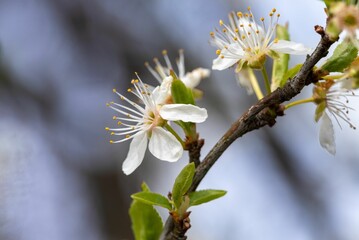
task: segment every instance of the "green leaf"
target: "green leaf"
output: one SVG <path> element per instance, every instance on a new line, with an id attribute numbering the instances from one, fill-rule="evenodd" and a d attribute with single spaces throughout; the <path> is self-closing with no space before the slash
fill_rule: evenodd
<path id="1" fill-rule="evenodd" d="M 194 174 L 195 172 L 195 167 L 194 163 L 191 163 L 186 166 L 185 166 L 177 177 L 173 186 L 172 193 L 172 199 L 174 202 L 175 207 L 178 209 L 180 206 L 183 200 L 183 195 L 185 195 L 192 183 Z"/>
<path id="2" fill-rule="evenodd" d="M 173 74 L 172 76 L 174 80 L 172 81 L 171 92 L 174 103 L 181 104 L 192 104 L 194 105 L 195 103 L 192 91 L 192 89 L 187 88 L 184 83 L 180 80 Z"/>
<path id="3" fill-rule="evenodd" d="M 132 198 L 146 204 L 160 206 L 166 208 L 171 211 L 172 210 L 172 206 L 171 204 L 167 198 L 157 193 L 149 192 L 141 192 L 130 195 Z"/>
<path id="4" fill-rule="evenodd" d="M 358 52 L 358 50 L 354 45 L 352 42 L 344 41 L 340 43 L 334 51 L 333 55 L 329 58 L 321 68 L 322 69 L 331 72 L 341 72 L 351 64 L 357 56 Z"/>
<path id="5" fill-rule="evenodd" d="M 289 79 L 294 77 L 298 72 L 301 68 L 303 64 L 297 64 L 297 65 L 287 71 L 283 77 L 280 82 L 280 87 L 283 87 Z"/>
<path id="6" fill-rule="evenodd" d="M 142 182 L 141 187 L 142 191 L 145 192 L 151 192 L 151 191 L 148 185 L 144 182 Z"/>
<path id="7" fill-rule="evenodd" d="M 271 88 L 272 90 L 273 91 L 279 87 L 281 86 L 281 81 L 288 69 L 289 58 L 289 54 L 278 53 L 278 57 L 274 59 L 273 65 L 272 78 Z M 290 38 L 287 27 L 285 26 L 277 25 L 276 31 L 276 35 L 278 39 L 285 40 L 290 40 Z"/>
<path id="8" fill-rule="evenodd" d="M 162 220 L 160 216 L 153 206 L 145 204 L 141 202 L 134 200 L 131 205 L 129 212 L 130 217 L 132 222 L 132 229 L 136 240 L 157 240 L 159 239 L 163 229 L 163 224 Z"/>
<path id="9" fill-rule="evenodd" d="M 221 197 L 225 195 L 227 192 L 223 190 L 202 190 L 194 192 L 193 192 L 189 194 L 190 202 L 190 206 L 194 206 L 209 202 L 216 199 Z"/>

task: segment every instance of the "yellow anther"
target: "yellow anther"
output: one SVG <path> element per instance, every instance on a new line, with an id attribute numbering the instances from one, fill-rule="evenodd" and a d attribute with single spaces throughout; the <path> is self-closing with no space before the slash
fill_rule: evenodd
<path id="1" fill-rule="evenodd" d="M 127 114 L 127 117 L 131 117 L 131 115 L 129 114 Z"/>
<path id="2" fill-rule="evenodd" d="M 153 58 L 154 63 L 155 62 L 158 62 L 158 58 Z"/>
<path id="3" fill-rule="evenodd" d="M 280 14 L 277 14 L 278 19 L 280 16 Z"/>
<path id="4" fill-rule="evenodd" d="M 262 16 L 260 19 L 263 23 L 264 19 Z"/>
<path id="5" fill-rule="evenodd" d="M 224 55 L 221 55 L 220 58 L 223 59 L 224 59 Z"/>
<path id="6" fill-rule="evenodd" d="M 126 138 L 129 138 L 130 136 L 131 135 L 126 135 Z"/>
<path id="7" fill-rule="evenodd" d="M 139 73 L 135 72 L 134 71 L 135 75 L 139 75 L 137 74 Z"/>
<path id="8" fill-rule="evenodd" d="M 110 104 L 114 104 L 113 100 L 112 102 L 111 100 Z"/>
<path id="9" fill-rule="evenodd" d="M 279 39 L 278 41 L 278 38 L 275 38 L 273 42 L 276 43 L 278 43 Z"/>
<path id="10" fill-rule="evenodd" d="M 251 9 L 251 7 L 247 7 L 247 10 L 250 11 Z"/>
<path id="11" fill-rule="evenodd" d="M 132 89 L 130 88 L 127 89 L 128 92 L 132 92 Z"/>
<path id="12" fill-rule="evenodd" d="M 124 100 L 124 97 L 122 96 L 119 98 L 122 100 Z"/>
<path id="13" fill-rule="evenodd" d="M 149 63 L 146 61 L 144 64 L 146 67 L 149 66 Z"/>
<path id="14" fill-rule="evenodd" d="M 116 120 L 118 118 L 115 116 L 113 116 L 113 120 Z"/>
<path id="15" fill-rule="evenodd" d="M 249 17 L 252 18 L 253 16 L 253 14 L 250 14 Z"/>
<path id="16" fill-rule="evenodd" d="M 239 39 L 236 37 L 234 37 L 233 40 L 236 41 Z"/>
<path id="17" fill-rule="evenodd" d="M 221 26 L 225 23 L 221 20 L 219 20 L 220 27 Z"/>
<path id="18" fill-rule="evenodd" d="M 235 32 L 238 33 L 239 31 L 238 27 L 237 29 L 236 27 Z"/>
<path id="19" fill-rule="evenodd" d="M 243 13 L 241 12 L 237 12 L 237 16 L 240 18 L 243 17 Z"/>
<path id="20" fill-rule="evenodd" d="M 248 19 L 249 15 L 248 13 L 247 13 L 245 13 L 245 17 L 247 17 Z"/>
<path id="21" fill-rule="evenodd" d="M 111 132 L 110 135 L 115 135 L 115 133 L 113 132 Z"/>
<path id="22" fill-rule="evenodd" d="M 116 124 L 121 125 L 123 123 L 120 121 Z"/>
<path id="23" fill-rule="evenodd" d="M 241 39 L 242 38 L 244 40 L 246 38 L 245 35 L 242 35 Z"/>
<path id="24" fill-rule="evenodd" d="M 113 87 L 113 92 L 117 92 L 118 91 L 114 88 Z"/>
<path id="25" fill-rule="evenodd" d="M 273 13 L 270 13 L 269 16 L 272 17 L 273 15 Z"/>
<path id="26" fill-rule="evenodd" d="M 228 49 L 228 46 L 224 46 L 225 49 Z"/>
<path id="27" fill-rule="evenodd" d="M 139 79 L 135 79 L 135 83 L 138 83 L 139 81 Z"/>
<path id="28" fill-rule="evenodd" d="M 133 126 L 130 128 L 133 130 L 136 128 Z"/>
<path id="29" fill-rule="evenodd" d="M 274 14 L 276 12 L 276 8 L 273 8 L 272 11 Z"/>
<path id="30" fill-rule="evenodd" d="M 249 31 L 247 35 L 250 36 L 251 34 Z"/>
<path id="31" fill-rule="evenodd" d="M 110 140 L 109 143 L 113 144 L 115 142 L 112 140 Z"/>
<path id="32" fill-rule="evenodd" d="M 143 85 L 145 86 L 143 87 L 148 88 L 148 85 L 146 84 Z"/>
<path id="33" fill-rule="evenodd" d="M 224 28 L 223 30 L 222 28 L 222 32 L 226 33 L 227 31 L 228 30 Z"/>
<path id="34" fill-rule="evenodd" d="M 134 84 L 135 82 L 135 80 L 133 78 L 131 81 L 131 84 Z"/>
<path id="35" fill-rule="evenodd" d="M 109 127 L 105 127 L 105 130 L 108 131 L 109 131 Z"/>
<path id="36" fill-rule="evenodd" d="M 240 24 L 240 27 L 244 27 L 244 25 L 242 24 Z"/>
<path id="37" fill-rule="evenodd" d="M 259 34 L 259 30 L 256 30 L 256 34 Z"/>
<path id="38" fill-rule="evenodd" d="M 215 36 L 215 33 L 214 32 L 210 32 L 210 36 L 213 37 Z"/>
<path id="39" fill-rule="evenodd" d="M 251 27 L 252 27 L 252 24 L 249 23 L 248 26 Z"/>
<path id="40" fill-rule="evenodd" d="M 162 50 L 162 55 L 167 55 L 167 50 L 163 49 L 165 50 Z"/>
<path id="41" fill-rule="evenodd" d="M 110 105 L 110 103 L 106 103 L 106 106 L 109 107 Z"/>
<path id="42" fill-rule="evenodd" d="M 222 50 L 217 49 L 216 52 L 217 55 L 220 55 L 221 51 Z"/>

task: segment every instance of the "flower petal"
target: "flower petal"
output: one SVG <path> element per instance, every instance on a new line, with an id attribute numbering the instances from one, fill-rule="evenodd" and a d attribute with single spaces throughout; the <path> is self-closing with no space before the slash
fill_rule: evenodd
<path id="1" fill-rule="evenodd" d="M 131 174 L 142 162 L 144 157 L 147 145 L 147 136 L 146 132 L 143 132 L 134 137 L 130 145 L 129 151 L 125 160 L 123 163 L 122 168 L 123 172 L 127 175 Z"/>
<path id="2" fill-rule="evenodd" d="M 319 139 L 321 146 L 327 150 L 327 151 L 333 155 L 335 155 L 336 151 L 335 141 L 334 134 L 334 130 L 333 125 L 330 119 L 327 114 L 327 113 L 324 112 L 322 118 L 322 122 L 320 128 L 319 135 Z"/>
<path id="3" fill-rule="evenodd" d="M 287 54 L 298 55 L 303 55 L 311 53 L 312 50 L 310 48 L 306 48 L 303 44 L 285 40 L 278 40 L 278 42 L 273 42 L 271 46 L 269 48 L 274 51 Z"/>
<path id="4" fill-rule="evenodd" d="M 180 142 L 169 132 L 160 127 L 157 127 L 153 128 L 152 133 L 149 144 L 149 149 L 152 154 L 157 158 L 164 161 L 173 162 L 177 161 L 182 155 L 183 153 L 183 148 Z"/>
<path id="5" fill-rule="evenodd" d="M 199 84 L 202 79 L 208 77 L 210 74 L 210 70 L 208 69 L 202 68 L 198 68 L 190 72 L 188 72 L 185 76 L 181 78 L 182 82 L 189 88 L 193 89 L 194 88 Z"/>
<path id="6" fill-rule="evenodd" d="M 171 97 L 171 87 L 173 79 L 173 77 L 172 76 L 168 76 L 163 79 L 161 85 L 155 88 L 152 93 L 154 99 L 156 104 L 164 104 L 168 98 L 170 95 Z"/>
<path id="7" fill-rule="evenodd" d="M 251 83 L 250 78 L 251 77 L 249 71 L 245 68 L 238 72 L 236 74 L 236 79 L 238 84 L 246 89 L 248 95 L 252 95 L 253 93 L 253 88 Z"/>
<path id="8" fill-rule="evenodd" d="M 220 56 L 213 60 L 212 70 L 223 70 L 228 68 L 234 65 L 239 59 L 229 58 L 222 58 L 221 54 Z"/>
<path id="9" fill-rule="evenodd" d="M 205 121 L 206 120 L 208 116 L 207 111 L 205 108 L 201 108 L 190 104 L 168 104 L 166 105 L 165 105 L 161 108 L 159 113 L 162 118 L 167 120 L 174 121 L 180 120 L 186 122 L 200 123 Z"/>

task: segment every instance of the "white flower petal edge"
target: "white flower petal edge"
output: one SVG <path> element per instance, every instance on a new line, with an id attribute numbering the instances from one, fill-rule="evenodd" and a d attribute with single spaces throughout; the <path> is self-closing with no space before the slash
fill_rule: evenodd
<path id="1" fill-rule="evenodd" d="M 177 161 L 182 156 L 183 152 L 183 148 L 180 142 L 169 132 L 160 127 L 156 127 L 152 129 L 152 135 L 150 139 L 149 146 L 149 151 L 157 158 L 164 161 L 173 162 Z"/>
<path id="2" fill-rule="evenodd" d="M 192 89 L 199 85 L 200 81 L 204 78 L 205 78 L 209 77 L 210 73 L 210 71 L 209 69 L 201 68 L 196 68 L 198 69 L 194 69 L 192 72 L 188 72 L 185 76 L 181 78 L 182 81 L 187 87 Z"/>
<path id="3" fill-rule="evenodd" d="M 165 104 L 165 103 L 169 96 L 171 96 L 171 87 L 173 79 L 173 77 L 171 76 L 167 76 L 169 77 L 164 78 L 160 86 L 158 86 L 153 90 L 152 94 L 156 104 Z"/>
<path id="4" fill-rule="evenodd" d="M 248 95 L 252 95 L 253 93 L 253 88 L 251 83 L 249 74 L 248 70 L 241 70 L 240 72 L 236 73 L 236 79 L 238 84 L 246 89 Z"/>
<path id="5" fill-rule="evenodd" d="M 125 174 L 128 175 L 132 173 L 142 162 L 144 157 L 147 146 L 147 136 L 146 132 L 143 132 L 134 137 L 130 145 L 129 151 L 125 160 L 122 165 L 122 169 Z"/>
<path id="6" fill-rule="evenodd" d="M 208 116 L 207 111 L 205 108 L 201 108 L 190 104 L 168 104 L 170 105 L 165 105 L 161 108 L 159 113 L 162 118 L 167 120 L 174 121 L 180 120 L 186 122 L 200 123 L 204 122 L 207 118 Z"/>
<path id="7" fill-rule="evenodd" d="M 232 66 L 240 60 L 240 59 L 227 58 L 223 58 L 220 56 L 217 57 L 217 58 L 213 60 L 212 70 L 224 70 Z"/>
<path id="8" fill-rule="evenodd" d="M 328 116 L 327 113 L 324 112 L 322 117 L 320 129 L 319 134 L 319 139 L 321 146 L 327 150 L 327 151 L 333 155 L 335 155 L 336 151 L 336 148 L 334 134 L 334 130 L 332 122 Z"/>
<path id="9" fill-rule="evenodd" d="M 298 55 L 310 54 L 312 51 L 311 49 L 304 46 L 303 44 L 285 40 L 278 40 L 277 42 L 273 42 L 269 49 L 278 52 L 287 54 Z"/>

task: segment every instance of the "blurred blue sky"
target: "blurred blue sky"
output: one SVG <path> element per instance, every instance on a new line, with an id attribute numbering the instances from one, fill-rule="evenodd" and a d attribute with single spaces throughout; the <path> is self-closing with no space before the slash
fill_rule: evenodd
<path id="1" fill-rule="evenodd" d="M 128 151 L 128 143 L 108 145 L 109 136 L 103 127 L 113 125 L 112 111 L 105 106 L 105 102 L 117 100 L 111 88 L 125 91 L 136 70 L 144 81 L 155 83 L 142 63 L 162 54 L 161 49 L 167 49 L 171 58 L 177 57 L 177 49 L 185 48 L 186 66 L 189 71 L 197 67 L 210 68 L 216 50 L 209 45 L 209 32 L 218 26 L 219 19 L 227 20 L 227 12 L 243 10 L 250 5 L 257 19 L 266 15 L 274 6 L 281 15 L 280 24 L 288 22 L 292 39 L 314 49 L 320 37 L 313 31 L 313 25 L 325 25 L 324 3 L 314 0 L 290 1 L 281 0 L 227 1 L 193 1 L 60 0 L 56 1 L 36 0 L 13 1 L 3 0 L 0 4 L 0 52 L 1 56 L 0 105 L 0 240 L 25 240 L 132 239 L 127 211 L 130 203 L 129 195 L 139 190 L 141 181 L 146 181 L 153 190 L 165 194 L 169 191 L 176 175 L 186 163 L 187 157 L 174 164 L 160 162 L 149 154 L 136 172 L 130 176 L 124 176 L 119 169 Z M 192 227 L 188 233 L 189 239 L 302 240 L 359 240 L 359 133 L 343 124 L 343 130 L 336 126 L 337 154 L 334 158 L 319 146 L 318 135 L 319 126 L 313 121 L 315 105 L 296 107 L 287 112 L 285 117 L 278 118 L 276 126 L 252 132 L 234 143 L 211 170 L 199 188 L 225 189 L 229 192 L 224 198 L 192 209 L 191 220 Z M 202 154 L 206 154 L 233 121 L 256 101 L 237 85 L 232 70 L 212 72 L 211 77 L 200 84 L 205 94 L 199 105 L 208 108 L 209 120 L 198 126 L 201 137 L 206 141 Z M 359 123 L 358 112 L 352 112 L 350 116 L 355 124 Z M 349 105 L 359 108 L 358 98 L 352 98 Z M 300 97 L 307 97 L 312 93 L 309 86 Z M 292 58 L 291 65 L 303 60 L 302 56 Z"/>

